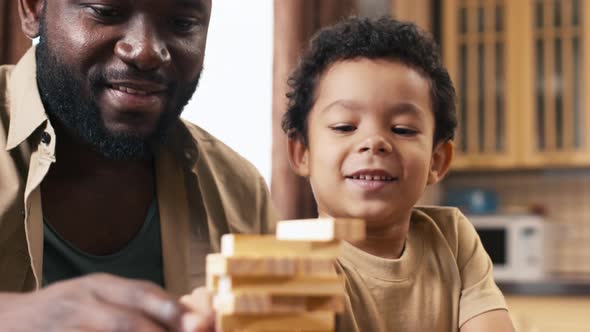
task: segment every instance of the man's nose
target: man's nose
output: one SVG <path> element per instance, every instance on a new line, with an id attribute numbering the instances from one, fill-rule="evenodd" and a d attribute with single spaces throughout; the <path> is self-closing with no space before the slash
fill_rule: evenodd
<path id="1" fill-rule="evenodd" d="M 365 153 L 367 152 L 375 154 L 388 154 L 392 152 L 393 148 L 392 144 L 386 140 L 383 136 L 379 135 L 376 135 L 365 138 L 359 145 L 357 151 L 360 153 Z"/>
<path id="2" fill-rule="evenodd" d="M 170 62 L 170 54 L 166 43 L 151 24 L 143 19 L 139 19 L 130 25 L 123 38 L 118 41 L 115 47 L 115 52 L 118 57 L 128 64 L 132 65 L 143 71 L 153 70 L 163 66 Z"/>

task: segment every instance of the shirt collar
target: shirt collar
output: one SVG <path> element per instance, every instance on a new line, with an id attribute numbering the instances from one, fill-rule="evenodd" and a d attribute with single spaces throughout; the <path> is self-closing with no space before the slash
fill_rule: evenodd
<path id="1" fill-rule="evenodd" d="M 39 92 L 36 79 L 36 68 L 35 47 L 31 47 L 15 67 L 8 83 L 8 90 L 10 121 L 6 147 L 6 150 L 11 150 L 27 139 L 42 123 L 48 119 L 43 106 Z"/>

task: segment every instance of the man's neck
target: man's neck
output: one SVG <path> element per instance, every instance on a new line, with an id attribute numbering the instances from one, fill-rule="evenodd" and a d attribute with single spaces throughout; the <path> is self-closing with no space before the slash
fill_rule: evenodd
<path id="1" fill-rule="evenodd" d="M 72 135 L 58 124 L 55 127 L 57 139 L 56 146 L 56 152 L 57 163 L 52 166 L 52 173 L 61 177 L 68 177 L 72 178 L 93 176 L 100 177 L 109 177 L 113 178 L 122 177 L 130 177 L 140 176 L 146 172 L 153 173 L 153 160 L 149 159 L 143 160 L 116 160 L 110 159 L 101 154 L 89 144 Z"/>
<path id="2" fill-rule="evenodd" d="M 153 161 L 118 161 L 105 158 L 86 144 L 78 142 L 65 133 L 56 130 L 56 160 L 41 184 L 43 215 L 58 234 L 84 252 L 100 255 L 113 253 L 126 245 L 137 233 L 143 224 L 148 209 L 155 196 L 155 182 Z"/>

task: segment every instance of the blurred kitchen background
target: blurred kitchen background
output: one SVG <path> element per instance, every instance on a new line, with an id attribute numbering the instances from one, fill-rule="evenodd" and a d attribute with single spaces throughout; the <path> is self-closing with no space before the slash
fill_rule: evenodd
<path id="1" fill-rule="evenodd" d="M 459 126 L 455 143 L 457 152 L 452 171 L 442 184 L 428 189 L 420 203 L 458 205 L 474 224 L 494 263 L 498 283 L 505 293 L 519 331 L 590 331 L 590 98 L 586 95 L 590 81 L 590 0 L 255 0 L 213 0 L 214 5 L 203 74 L 199 89 L 182 116 L 212 132 L 255 164 L 269 183 L 274 202 L 282 218 L 315 217 L 315 208 L 308 184 L 290 171 L 286 157 L 285 137 L 280 128 L 280 118 L 286 107 L 286 79 L 315 30 L 352 14 L 373 17 L 389 14 L 399 19 L 414 21 L 434 36 L 441 46 L 445 62 L 457 89 Z M 31 44 L 20 31 L 15 1 L 0 0 L 0 63 L 15 63 Z"/>

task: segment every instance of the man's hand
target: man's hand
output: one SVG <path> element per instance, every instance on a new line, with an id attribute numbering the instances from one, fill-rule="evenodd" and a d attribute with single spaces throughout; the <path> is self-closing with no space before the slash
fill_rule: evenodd
<path id="1" fill-rule="evenodd" d="M 146 331 L 185 331 L 189 332 L 204 331 L 211 324 L 202 317 L 192 313 L 157 286 L 147 282 L 130 280 L 103 274 L 97 274 L 58 283 L 37 292 L 20 295 L 0 294 L 0 320 L 3 329 L 10 331 Z"/>
<path id="2" fill-rule="evenodd" d="M 186 325 L 196 326 L 198 327 L 191 332 L 210 332 L 215 331 L 214 326 L 214 312 L 212 308 L 212 299 L 210 294 L 205 287 L 198 287 L 191 294 L 183 296 L 179 301 L 186 306 L 193 315 L 185 321 Z M 197 319 L 196 323 L 188 320 Z"/>

